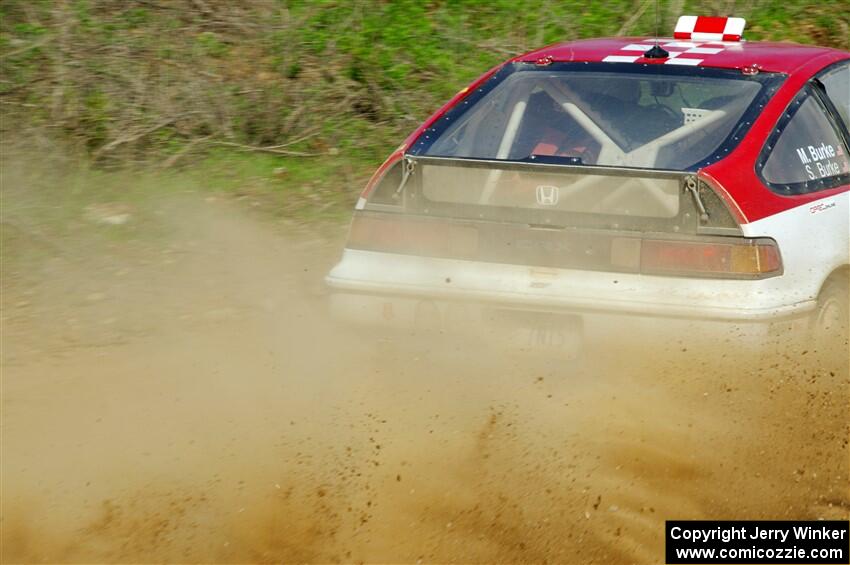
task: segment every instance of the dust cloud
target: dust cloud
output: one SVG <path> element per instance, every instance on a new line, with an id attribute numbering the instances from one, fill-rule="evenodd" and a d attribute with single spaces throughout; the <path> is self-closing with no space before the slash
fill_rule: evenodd
<path id="1" fill-rule="evenodd" d="M 756 355 L 685 336 L 675 343 L 602 343 L 575 361 L 551 359 L 445 335 L 390 334 L 342 326 L 329 317 L 323 277 L 339 256 L 346 230 L 279 227 L 229 199 L 184 195 L 157 202 L 152 234 L 122 239 L 61 241 L 21 267 L 7 262 L 3 275 L 3 561 L 8 562 L 483 562 L 642 563 L 662 560 L 664 519 L 847 518 L 850 508 L 848 473 L 848 377 L 846 367 L 817 366 L 812 352 L 786 349 Z M 39 245 L 37 236 L 12 233 L 6 247 Z"/>

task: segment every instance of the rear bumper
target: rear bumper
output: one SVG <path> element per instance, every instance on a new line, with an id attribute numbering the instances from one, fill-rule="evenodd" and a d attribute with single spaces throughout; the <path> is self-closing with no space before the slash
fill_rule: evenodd
<path id="1" fill-rule="evenodd" d="M 658 303 L 651 304 L 631 301 L 573 296 L 555 297 L 543 296 L 518 296 L 513 293 L 489 291 L 469 291 L 461 289 L 438 289 L 423 285 L 389 285 L 375 282 L 342 280 L 329 276 L 325 280 L 332 292 L 348 295 L 373 296 L 399 299 L 410 298 L 447 301 L 480 302 L 505 305 L 512 308 L 527 308 L 570 313 L 610 315 L 630 317 L 672 318 L 733 323 L 773 323 L 806 316 L 816 308 L 816 301 L 808 301 L 775 307 L 738 309 L 707 306 L 696 304 L 687 305 Z"/>
<path id="2" fill-rule="evenodd" d="M 545 316 L 547 326 L 562 320 L 580 331 L 582 340 L 592 343 L 603 343 L 640 337 L 666 340 L 702 338 L 709 339 L 722 339 L 732 337 L 737 340 L 760 341 L 777 336 L 790 329 L 804 324 L 807 318 L 802 316 L 749 320 L 716 319 L 609 311 L 597 309 L 561 308 L 556 310 L 526 303 L 491 302 L 452 300 L 430 296 L 418 296 L 395 294 L 376 294 L 360 292 L 343 292 L 337 289 L 330 294 L 329 301 L 331 312 L 336 319 L 346 323 L 401 330 L 438 330 L 444 332 L 470 333 L 482 336 L 482 327 L 490 337 L 512 338 L 518 334 L 505 322 L 515 320 L 518 328 L 524 318 L 521 314 Z M 535 328 L 526 326 L 527 330 L 533 332 Z"/>
<path id="3" fill-rule="evenodd" d="M 342 320 L 401 328 L 414 328 L 423 326 L 423 316 L 429 318 L 425 324 L 447 330 L 469 323 L 491 323 L 493 312 L 533 312 L 541 314 L 578 318 L 586 338 L 608 340 L 617 335 L 651 334 L 660 336 L 707 335 L 766 337 L 788 329 L 790 324 L 804 321 L 817 304 L 815 300 L 776 304 L 775 297 L 782 294 L 765 285 L 776 285 L 778 281 L 706 281 L 608 273 L 559 270 L 542 270 L 520 266 L 403 256 L 373 252 L 346 250 L 343 259 L 325 279 L 331 293 L 330 302 L 332 313 Z"/>

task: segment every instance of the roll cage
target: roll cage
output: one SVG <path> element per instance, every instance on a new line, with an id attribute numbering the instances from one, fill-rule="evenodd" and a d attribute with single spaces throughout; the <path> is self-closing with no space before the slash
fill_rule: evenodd
<path id="1" fill-rule="evenodd" d="M 449 138 L 463 132 L 486 126 L 486 112 L 468 112 L 497 86 L 519 73 L 541 72 L 540 79 L 527 80 L 524 90 L 520 90 L 507 104 L 506 124 L 493 159 L 499 160 L 539 160 L 539 156 L 531 155 L 523 159 L 510 158 L 510 152 L 530 105 L 532 93 L 544 92 L 562 108 L 599 146 L 599 153 L 595 165 L 602 166 L 657 169 L 660 151 L 684 140 L 695 133 L 719 127 L 732 117 L 738 119 L 716 150 L 706 157 L 681 170 L 694 171 L 715 162 L 729 153 L 744 136 L 760 110 L 784 79 L 785 75 L 770 73 L 746 77 L 740 71 L 722 70 L 703 67 L 678 68 L 658 65 L 567 63 L 559 63 L 542 66 L 530 63 L 510 63 L 449 111 L 431 127 L 425 130 L 408 150 L 409 155 L 450 156 L 431 151 L 434 143 L 453 127 Z M 685 115 L 682 125 L 632 147 L 617 138 L 617 125 L 594 109 L 590 100 L 565 81 L 546 80 L 545 74 L 554 72 L 597 73 L 653 76 L 727 78 L 757 82 L 764 86 L 752 99 L 730 99 L 716 109 L 681 108 Z M 562 162 L 573 164 L 583 164 L 577 158 L 565 158 Z"/>

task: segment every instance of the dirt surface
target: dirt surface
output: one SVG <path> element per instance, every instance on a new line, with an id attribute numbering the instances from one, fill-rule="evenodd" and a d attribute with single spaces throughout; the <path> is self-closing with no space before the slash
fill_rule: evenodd
<path id="1" fill-rule="evenodd" d="M 691 336 L 676 344 L 608 344 L 576 361 L 547 360 L 441 336 L 425 340 L 340 327 L 328 316 L 322 277 L 337 258 L 345 235 L 342 227 L 323 234 L 266 224 L 238 203 L 188 195 L 157 204 L 158 234 L 108 242 L 60 241 L 23 266 L 7 263 L 3 275 L 3 368 L 2 549 L 4 562 L 527 562 L 638 563 L 662 561 L 664 519 L 847 518 L 850 508 L 848 473 L 848 379 L 846 367 L 817 367 L 810 352 L 732 356 Z M 38 245 L 32 238 L 19 235 L 8 245 Z M 94 218 L 92 230 L 123 229 Z"/>

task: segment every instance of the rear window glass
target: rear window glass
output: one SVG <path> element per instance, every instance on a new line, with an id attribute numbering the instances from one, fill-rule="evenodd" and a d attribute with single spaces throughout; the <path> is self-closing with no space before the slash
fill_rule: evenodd
<path id="1" fill-rule="evenodd" d="M 455 204 L 507 207 L 534 210 L 631 216 L 655 218 L 674 218 L 679 212 L 681 188 L 678 179 L 655 179 L 593 175 L 575 173 L 524 171 L 425 165 L 421 168 L 423 192 L 428 201 Z"/>
<path id="2" fill-rule="evenodd" d="M 611 64 L 561 64 L 548 67 L 515 63 L 448 114 L 418 140 L 410 153 L 431 156 L 505 160 L 556 160 L 577 164 L 673 170 L 691 170 L 723 157 L 741 138 L 764 96 L 776 87 L 782 77 L 766 75 L 747 77 L 738 72 L 699 68 L 662 69 L 663 65 L 614 65 L 623 70 L 611 71 Z"/>

